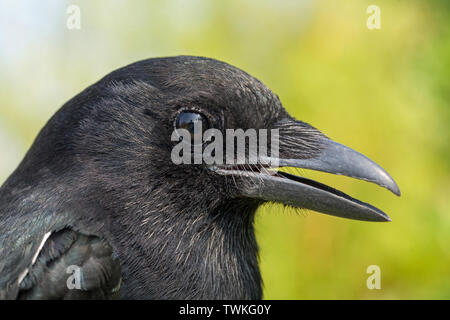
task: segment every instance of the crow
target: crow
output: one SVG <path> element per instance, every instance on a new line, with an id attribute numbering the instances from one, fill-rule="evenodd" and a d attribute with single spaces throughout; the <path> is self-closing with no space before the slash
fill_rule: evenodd
<path id="1" fill-rule="evenodd" d="M 396 183 L 380 166 L 361 154 L 332 140 L 311 125 L 291 117 L 283 107 L 278 97 L 261 82 L 243 71 L 224 62 L 204 57 L 178 56 L 143 60 L 115 70 L 64 104 L 42 129 L 20 164 L 0 189 L 0 299 L 262 299 L 262 281 L 258 265 L 258 247 L 254 232 L 254 219 L 257 208 L 266 203 L 276 202 L 292 207 L 306 209 L 345 218 L 370 221 L 390 221 L 389 217 L 380 210 L 321 183 L 302 177 L 275 170 L 260 158 L 256 164 L 175 164 L 171 157 L 175 142 L 171 135 L 178 129 L 192 130 L 192 124 L 201 123 L 204 129 L 211 128 L 224 132 L 228 129 L 277 129 L 279 134 L 279 153 L 277 159 L 279 166 L 309 169 L 347 176 L 375 183 L 400 196 L 400 191 Z"/>

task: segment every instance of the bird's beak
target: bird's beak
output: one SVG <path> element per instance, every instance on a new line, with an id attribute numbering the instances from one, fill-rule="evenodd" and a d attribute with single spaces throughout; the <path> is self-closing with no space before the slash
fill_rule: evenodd
<path id="1" fill-rule="evenodd" d="M 316 181 L 282 172 L 270 173 L 266 170 L 261 170 L 257 172 L 246 170 L 222 170 L 222 174 L 231 174 L 239 177 L 238 182 L 242 196 L 268 201 L 279 202 L 296 207 L 308 209 L 327 214 L 350 219 L 370 221 L 391 221 L 388 215 L 371 205 L 350 197 L 344 193 Z M 321 136 L 320 150 L 315 156 L 304 159 L 299 151 L 298 157 L 292 158 L 277 158 L 280 167 L 292 167 L 308 169 L 347 176 L 372 182 L 386 188 L 400 197 L 400 191 L 396 183 L 387 172 L 373 161 L 355 150 Z"/>

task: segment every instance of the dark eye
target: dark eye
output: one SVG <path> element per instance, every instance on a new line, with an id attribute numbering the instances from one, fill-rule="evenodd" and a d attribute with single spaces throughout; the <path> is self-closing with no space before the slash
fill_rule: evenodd
<path id="1" fill-rule="evenodd" d="M 184 111 L 179 114 L 176 123 L 176 129 L 184 129 L 188 130 L 191 134 L 193 139 L 200 138 L 199 142 L 203 137 L 195 137 L 195 132 L 194 130 L 195 126 L 202 126 L 198 132 L 202 136 L 203 132 L 209 128 L 209 123 L 207 119 L 203 114 L 192 111 Z"/>

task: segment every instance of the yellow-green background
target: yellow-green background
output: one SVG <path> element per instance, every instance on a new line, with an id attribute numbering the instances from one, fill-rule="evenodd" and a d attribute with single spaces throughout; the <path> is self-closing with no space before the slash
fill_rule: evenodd
<path id="1" fill-rule="evenodd" d="M 297 1 L 236 0 L 232 1 L 191 0 L 167 1 L 43 1 L 1 0 L 0 8 L 0 180 L 4 181 L 18 164 L 40 129 L 48 119 L 64 102 L 113 69 L 144 58 L 181 54 L 202 55 L 226 61 L 243 69 L 260 79 L 279 95 L 286 109 L 296 117 L 314 125 L 335 140 L 357 149 L 378 162 L 397 180 L 402 192 L 401 199 L 375 185 L 347 178 L 308 172 L 309 176 L 336 187 L 360 199 L 374 204 L 387 212 L 394 221 L 390 223 L 367 223 L 340 219 L 311 212 L 299 213 L 274 205 L 261 209 L 258 214 L 256 227 L 260 248 L 261 268 L 265 285 L 264 296 L 270 299 L 375 299 L 450 298 L 450 153 L 449 148 L 450 98 L 450 5 L 448 1 L 379 0 Z M 68 30 L 66 26 L 68 4 L 78 4 L 81 10 L 81 30 Z M 366 8 L 373 3 L 381 8 L 381 30 L 368 30 Z M 368 290 L 366 268 L 373 264 L 381 267 L 381 290 Z"/>

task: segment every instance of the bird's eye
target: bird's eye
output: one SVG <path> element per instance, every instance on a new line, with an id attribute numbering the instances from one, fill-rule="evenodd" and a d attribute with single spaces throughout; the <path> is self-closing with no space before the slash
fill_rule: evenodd
<path id="1" fill-rule="evenodd" d="M 176 129 L 185 129 L 190 132 L 191 136 L 194 141 L 202 141 L 203 132 L 209 128 L 209 123 L 207 117 L 202 114 L 197 112 L 191 111 L 182 111 L 178 116 L 176 123 Z M 199 130 L 195 131 L 195 127 L 199 127 Z M 197 138 L 196 135 L 200 135 Z"/>

